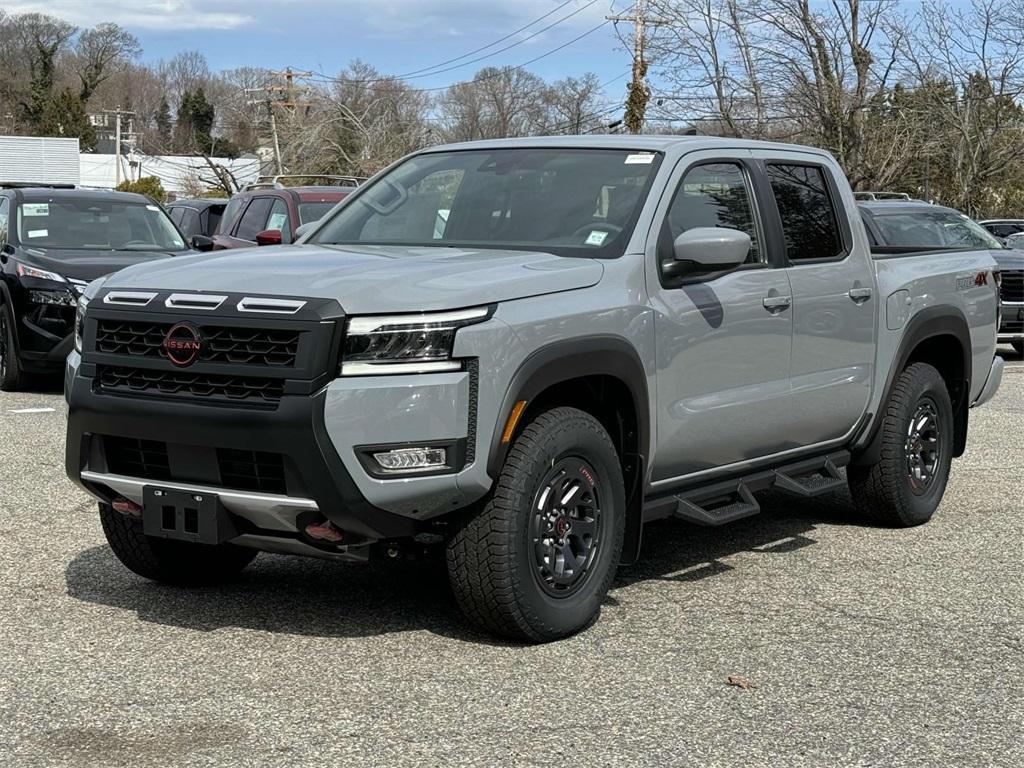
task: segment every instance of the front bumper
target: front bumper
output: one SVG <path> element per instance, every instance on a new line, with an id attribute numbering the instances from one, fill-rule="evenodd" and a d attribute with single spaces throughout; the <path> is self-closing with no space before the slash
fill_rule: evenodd
<path id="1" fill-rule="evenodd" d="M 1003 302 L 1001 306 L 1001 320 L 997 338 L 998 343 L 1010 343 L 1024 340 L 1024 304 L 1015 302 Z"/>

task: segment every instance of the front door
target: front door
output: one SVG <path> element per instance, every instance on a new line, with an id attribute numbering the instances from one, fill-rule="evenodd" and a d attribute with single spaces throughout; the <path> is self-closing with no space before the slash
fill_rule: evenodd
<path id="1" fill-rule="evenodd" d="M 788 448 L 786 425 L 793 407 L 789 380 L 793 326 L 792 293 L 788 276 L 776 254 L 769 254 L 759 212 L 766 202 L 755 194 L 749 163 L 735 159 L 750 154 L 731 152 L 731 159 L 719 159 L 709 152 L 685 156 L 673 176 L 674 195 L 662 204 L 648 250 L 648 284 L 655 315 L 657 367 L 657 452 L 652 467 L 652 482 L 670 484 L 677 477 L 774 454 Z M 753 241 L 745 264 L 730 271 L 669 279 L 660 266 L 672 258 L 672 243 L 680 233 L 695 227 L 727 227 L 747 232 Z"/>

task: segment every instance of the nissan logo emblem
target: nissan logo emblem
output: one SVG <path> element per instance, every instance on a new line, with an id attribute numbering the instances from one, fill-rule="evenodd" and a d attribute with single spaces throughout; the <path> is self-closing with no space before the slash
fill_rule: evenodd
<path id="1" fill-rule="evenodd" d="M 198 329 L 190 323 L 182 322 L 171 327 L 164 338 L 162 347 L 170 361 L 175 365 L 181 367 L 189 366 L 198 360 L 203 346 L 203 338 Z"/>

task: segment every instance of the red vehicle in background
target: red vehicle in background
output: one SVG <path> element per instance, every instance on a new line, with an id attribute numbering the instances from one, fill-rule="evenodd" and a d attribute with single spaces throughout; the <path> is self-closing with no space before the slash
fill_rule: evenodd
<path id="1" fill-rule="evenodd" d="M 217 250 L 267 245 L 288 244 L 293 242 L 297 227 L 317 220 L 355 189 L 360 180 L 350 177 L 301 175 L 297 176 L 277 176 L 249 185 L 230 199 L 224 211 L 218 231 L 213 235 L 208 249 Z M 308 183 L 315 179 L 327 181 L 329 185 L 285 186 L 286 180 Z"/>

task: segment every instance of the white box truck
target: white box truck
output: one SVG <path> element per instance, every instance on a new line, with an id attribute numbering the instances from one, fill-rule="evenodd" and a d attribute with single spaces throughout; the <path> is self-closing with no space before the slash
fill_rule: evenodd
<path id="1" fill-rule="evenodd" d="M 75 138 L 60 138 L 17 136 L 0 136 L 0 186 L 8 185 L 75 186 L 80 184 L 79 140 Z"/>

